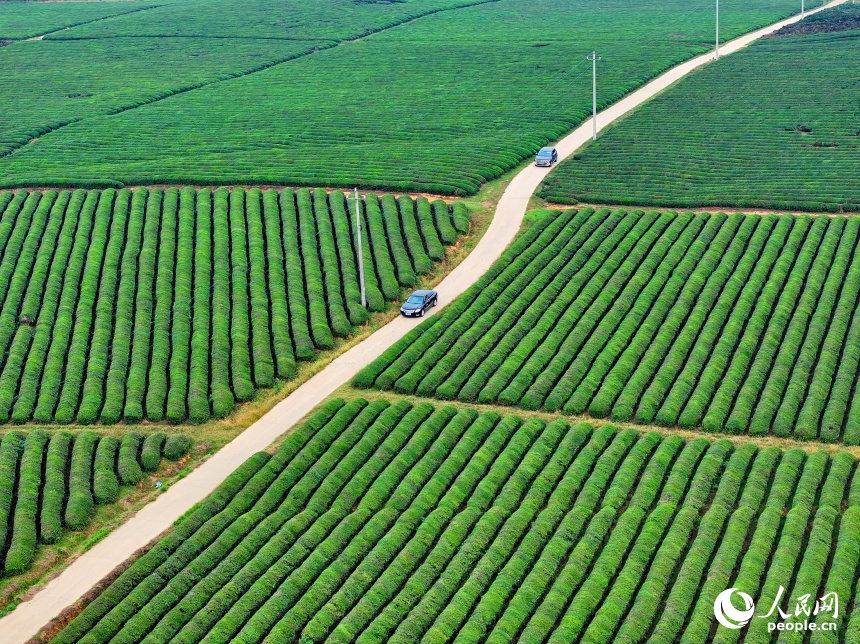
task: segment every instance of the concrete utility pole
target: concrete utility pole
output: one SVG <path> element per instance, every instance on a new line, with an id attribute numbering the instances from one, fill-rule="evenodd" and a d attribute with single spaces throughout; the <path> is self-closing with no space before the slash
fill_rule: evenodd
<path id="1" fill-rule="evenodd" d="M 365 198 L 360 196 L 357 187 L 354 190 L 354 196 L 347 195 L 347 200 L 351 199 L 355 200 L 356 235 L 357 241 L 358 266 L 361 297 L 361 303 L 365 308 L 367 305 L 366 299 L 365 282 L 363 259 L 363 253 L 361 229 L 361 224 L 360 207 L 359 202 Z"/>
<path id="2" fill-rule="evenodd" d="M 719 29 L 719 0 L 716 0 L 716 27 L 715 50 L 715 60 L 719 59 L 719 46 L 720 42 Z"/>
<path id="3" fill-rule="evenodd" d="M 593 62 L 593 141 L 597 141 L 597 81 L 596 62 L 602 59 L 598 56 L 594 50 L 591 55 L 587 56 L 587 59 Z"/>

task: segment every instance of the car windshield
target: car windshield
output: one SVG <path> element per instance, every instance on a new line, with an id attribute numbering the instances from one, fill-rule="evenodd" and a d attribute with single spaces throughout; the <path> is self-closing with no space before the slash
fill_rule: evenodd
<path id="1" fill-rule="evenodd" d="M 408 298 L 407 303 L 414 304 L 419 304 L 423 303 L 423 298 L 420 296 L 413 295 Z"/>
<path id="2" fill-rule="evenodd" d="M 541 150 L 538 154 L 539 157 L 550 157 L 551 155 L 551 151 L 547 150 Z"/>

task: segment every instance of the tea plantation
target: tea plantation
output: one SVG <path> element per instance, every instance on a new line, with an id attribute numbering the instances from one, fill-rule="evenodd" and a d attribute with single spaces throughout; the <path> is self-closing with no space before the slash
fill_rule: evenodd
<path id="1" fill-rule="evenodd" d="M 273 454 L 258 453 L 241 466 L 208 499 L 114 581 L 52 640 L 56 644 L 116 642 L 575 642 L 706 642 L 714 622 L 713 603 L 726 587 L 743 587 L 769 607 L 784 583 L 792 598 L 803 594 L 852 596 L 860 554 L 860 483 L 854 457 L 706 441 L 558 421 L 553 422 L 421 404 L 330 400 Z M 815 642 L 858 641 L 860 616 L 845 603 L 838 606 L 837 631 L 817 632 Z M 744 642 L 771 642 L 766 620 L 752 620 Z M 722 629 L 723 641 L 737 641 L 738 632 Z M 823 612 L 809 621 L 831 621 L 833 613 Z"/>
<path id="2" fill-rule="evenodd" d="M 156 5 L 150 2 L 87 2 L 67 3 L 20 1 L 4 1 L 0 6 L 0 40 L 15 40 L 39 37 L 59 30 L 103 20 L 107 18 L 140 11 L 153 9 Z"/>
<path id="3" fill-rule="evenodd" d="M 61 28 L 38 41 L 14 42 L 0 51 L 0 83 L 5 88 L 0 103 L 0 155 L 7 154 L 56 129 L 88 117 L 119 113 L 187 90 L 257 71 L 428 13 L 459 4 L 457 0 L 440 0 L 364 6 L 350 0 L 309 3 L 255 0 L 256 9 L 249 16 L 246 3 L 229 0 L 179 1 L 163 0 L 158 4 L 131 2 L 70 3 L 0 2 L 0 40 L 14 41 Z M 99 20 L 107 15 L 126 14 L 111 20 Z M 81 23 L 79 28 L 61 30 Z"/>
<path id="4" fill-rule="evenodd" d="M 545 181 L 538 194 L 551 201 L 672 206 L 734 206 L 834 212 L 860 210 L 860 117 L 860 83 L 854 66 L 845 63 L 860 56 L 860 29 L 846 31 L 765 39 L 690 76 L 602 135 L 598 142 L 587 146 L 576 158 L 566 161 Z M 801 23 L 806 30 L 837 28 L 841 21 L 860 19 L 860 7 L 850 4 L 818 14 Z"/>
<path id="5" fill-rule="evenodd" d="M 145 39 L 137 38 L 112 38 L 108 39 L 44 40 L 17 43 L 0 49 L 0 82 L 5 88 L 0 103 L 0 156 L 7 155 L 54 130 L 98 114 L 115 113 L 189 89 L 305 54 L 314 47 L 331 46 L 329 41 L 243 40 L 218 39 L 214 41 L 174 38 Z M 167 66 L 173 71 L 169 75 L 164 73 L 162 66 Z M 56 184 L 64 185 L 61 174 Z M 155 56 L 162 62 L 152 65 Z"/>
<path id="6" fill-rule="evenodd" d="M 137 486 L 146 474 L 158 470 L 163 457 L 177 461 L 188 452 L 190 441 L 187 436 L 156 433 L 146 436 L 137 432 L 128 432 L 120 438 L 85 432 L 74 435 L 64 432 L 49 434 L 43 430 L 36 430 L 27 434 L 17 431 L 6 432 L 0 444 L 0 550 L 2 554 L 2 575 L 12 575 L 26 571 L 31 565 L 39 543 L 48 544 L 57 543 L 66 529 L 83 530 L 90 522 L 95 506 L 116 502 L 122 486 Z"/>
<path id="7" fill-rule="evenodd" d="M 0 192 L 0 421 L 71 423 L 205 420 L 231 412 L 236 401 L 249 400 L 257 389 L 294 376 L 297 360 L 309 360 L 368 320 L 369 311 L 379 311 L 445 258 L 445 247 L 469 229 L 465 206 L 420 198 L 369 195 L 361 210 L 368 309 L 361 305 L 352 205 L 348 214 L 344 193 L 319 190 L 165 189 L 139 190 Z"/>
<path id="8" fill-rule="evenodd" d="M 608 107 L 657 75 L 713 47 L 714 3 L 638 0 L 149 0 L 74 2 L 0 1 L 0 445 L 0 641 L 35 644 L 482 643 L 832 644 L 860 642 L 860 217 L 648 211 L 641 206 L 743 206 L 859 212 L 860 10 L 846 4 L 690 74 L 546 175 L 531 167 L 508 184 L 506 174 L 591 116 L 591 50 L 599 54 L 599 107 Z M 396 314 L 391 304 L 416 288 L 438 288 L 444 307 L 394 341 L 385 328 L 352 354 L 348 342 Z M 797 0 L 722 0 L 720 27 L 724 41 L 798 12 Z M 837 597 L 838 607 L 720 627 L 714 602 L 729 589 L 754 597 L 755 616 L 811 598 Z M 171 489 L 146 512 L 132 517 L 149 479 L 165 458 L 181 461 L 165 474 Z M 165 424 L 194 423 L 199 455 L 223 446 L 214 459 L 184 459 L 192 439 L 163 431 Z M 540 197 L 581 207 L 520 213 L 543 176 Z M 477 243 L 483 246 L 450 276 L 461 297 L 438 280 Z M 287 381 L 304 384 L 256 423 Z M 67 570 L 67 552 L 97 545 Z M 116 425 L 106 436 L 67 425 Z M 356 204 L 343 189 L 374 190 Z M 793 629 L 771 633 L 771 620 Z"/>
<path id="9" fill-rule="evenodd" d="M 611 211 L 584 209 L 546 218 L 517 240 L 468 293 L 398 342 L 356 377 L 354 384 L 447 399 L 494 403 L 652 424 L 836 442 L 860 444 L 860 401 L 856 393 L 860 347 L 860 219 Z"/>
<path id="10" fill-rule="evenodd" d="M 251 12 L 237 0 L 177 2 L 59 32 L 41 41 L 16 43 L 0 48 L 0 185 L 98 187 L 157 184 L 351 186 L 468 195 L 582 122 L 590 113 L 591 78 L 585 56 L 593 47 L 604 51 L 600 100 L 606 106 L 664 70 L 709 48 L 713 16 L 678 0 L 657 5 L 643 0 L 612 0 L 599 6 L 585 0 L 501 0 L 441 11 L 465 2 L 454 0 L 366 3 L 343 0 L 279 3 L 266 0 Z M 791 0 L 725 0 L 724 35 L 736 35 L 796 11 Z M 217 38 L 207 37 L 217 23 Z"/>

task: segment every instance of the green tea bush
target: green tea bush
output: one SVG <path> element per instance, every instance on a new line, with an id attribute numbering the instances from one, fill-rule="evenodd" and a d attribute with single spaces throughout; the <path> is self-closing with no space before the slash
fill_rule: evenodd
<path id="1" fill-rule="evenodd" d="M 334 399 L 321 407 L 271 455 L 257 454 L 108 587 L 56 636 L 57 642 L 186 639 L 219 642 L 270 639 L 281 641 L 489 641 L 638 641 L 643 637 L 707 639 L 714 627 L 713 602 L 728 582 L 772 598 L 779 578 L 789 577 L 793 594 L 808 586 L 837 591 L 850 588 L 857 563 L 858 524 L 853 510 L 856 458 L 846 453 L 807 452 L 649 433 L 507 415 L 419 403 Z M 839 618 L 846 629 L 855 621 L 851 606 Z M 768 634 L 753 627 L 754 639 Z"/>
<path id="2" fill-rule="evenodd" d="M 670 91 L 649 102 L 632 117 L 601 135 L 600 139 L 557 167 L 544 181 L 537 194 L 551 202 L 630 204 L 677 208 L 696 207 L 768 208 L 777 210 L 839 213 L 860 211 L 860 193 L 852 179 L 860 168 L 856 154 L 858 129 L 854 109 L 858 96 L 851 72 L 837 62 L 856 56 L 860 46 L 856 33 L 856 8 L 848 4 L 814 15 L 830 16 L 837 24 L 853 16 L 854 31 L 816 33 L 812 22 L 802 21 L 811 33 L 762 39 L 740 52 L 685 78 Z M 714 113 L 711 100 L 716 91 L 731 108 Z M 838 88 L 824 106 L 819 99 L 821 86 Z M 784 92 L 785 82 L 791 83 L 792 92 Z"/>
<path id="3" fill-rule="evenodd" d="M 63 508 L 66 498 L 67 490 L 66 469 L 70 458 L 74 435 L 64 432 L 53 434 L 47 451 L 45 469 L 45 480 L 43 489 L 39 531 L 40 541 L 47 544 L 56 543 L 62 535 L 63 529 Z"/>
<path id="4" fill-rule="evenodd" d="M 117 455 L 120 450 L 120 441 L 117 437 L 108 436 L 101 439 L 97 447 L 93 469 L 93 494 L 96 503 L 101 505 L 116 502 L 120 489 L 120 482 L 116 473 L 117 469 Z"/>
<path id="5" fill-rule="evenodd" d="M 192 440 L 187 435 L 181 434 L 170 434 L 164 443 L 163 452 L 164 457 L 170 460 L 176 461 L 187 455 L 192 444 Z"/>
<path id="6" fill-rule="evenodd" d="M 0 322 L 0 417 L 0 422 L 77 423 L 202 422 L 231 413 L 237 401 L 252 399 L 256 390 L 296 376 L 298 360 L 314 360 L 319 350 L 334 347 L 334 337 L 347 337 L 375 311 L 382 310 L 444 255 L 437 228 L 443 223 L 453 230 L 453 207 L 441 202 L 431 216 L 427 199 L 383 197 L 388 213 L 383 220 L 379 197 L 369 194 L 361 209 L 367 307 L 361 305 L 354 217 L 342 193 L 319 190 L 198 189 L 182 188 L 90 191 L 0 192 L 0 247 L 5 248 L 0 273 Z M 398 268 L 392 263 L 388 235 L 397 236 Z M 398 270 L 408 277 L 406 282 L 398 281 Z"/>
<path id="7" fill-rule="evenodd" d="M 450 400 L 505 405 L 674 427 L 701 428 L 709 432 L 778 436 L 854 444 L 860 441 L 860 405 L 853 393 L 860 356 L 855 349 L 854 313 L 860 293 L 856 276 L 860 223 L 842 218 L 797 216 L 667 213 L 584 208 L 541 219 L 525 232 L 475 285 L 435 317 L 418 325 L 354 377 L 353 385 Z"/>
<path id="8" fill-rule="evenodd" d="M 596 24 L 602 29 L 601 45 L 615 54 L 621 74 L 608 73 L 601 81 L 601 108 L 613 103 L 665 70 L 704 52 L 703 40 L 713 21 L 705 12 L 691 12 L 682 0 L 667 0 L 665 15 L 643 0 L 598 8 L 585 2 L 538 4 L 525 0 L 435 0 L 388 2 L 341 0 L 322 11 L 311 5 L 295 4 L 285 13 L 275 0 L 259 0 L 256 11 L 243 16 L 240 0 L 211 0 L 204 6 L 156 3 L 101 9 L 104 14 L 129 13 L 109 20 L 95 19 L 100 10 L 71 4 L 59 6 L 35 5 L 28 10 L 6 2 L 0 15 L 0 39 L 24 37 L 61 29 L 23 47 L 3 47 L 2 112 L 8 118 L 0 146 L 0 186 L 117 187 L 140 185 L 243 185 L 322 186 L 451 195 L 475 194 L 483 184 L 519 166 L 543 146 L 562 137 L 590 116 L 591 89 L 570 66 L 573 59 L 581 65 Z M 721 35 L 729 39 L 797 12 L 795 6 L 782 0 L 750 0 L 721 19 Z M 503 76 L 486 75 L 499 59 L 507 62 Z M 578 80 L 559 86 L 559 79 L 569 73 Z M 446 34 L 446 47 L 438 48 L 439 34 Z M 152 132 L 159 132 L 157 151 L 152 144 Z"/>
<path id="9" fill-rule="evenodd" d="M 147 436 L 144 441 L 141 450 L 140 463 L 143 471 L 149 473 L 156 471 L 160 464 L 167 436 L 161 432 L 156 432 Z"/>
<path id="10" fill-rule="evenodd" d="M 58 432 L 52 435 L 42 429 L 26 434 L 16 431 L 5 434 L 0 445 L 0 519 L 3 527 L 0 531 L 0 558 L 2 574 L 15 575 L 27 571 L 32 565 L 39 542 L 47 544 L 58 543 L 67 529 L 82 530 L 89 524 L 96 505 L 113 503 L 119 498 L 122 484 L 135 484 L 140 481 L 142 459 L 147 456 L 153 471 L 158 468 L 165 444 L 164 435 L 154 434 L 144 439 L 142 434 L 132 432 L 120 438 L 113 436 L 100 437 L 95 432 L 84 432 L 74 435 L 67 432 Z M 174 449 L 187 451 L 190 441 L 183 436 Z M 140 442 L 145 441 L 144 453 L 140 453 Z"/>
<path id="11" fill-rule="evenodd" d="M 69 529 L 76 530 L 82 530 L 89 523 L 94 505 L 92 486 L 94 458 L 99 437 L 93 432 L 82 432 L 75 437 L 71 458 L 68 489 L 69 493 L 65 510 L 64 522 Z"/>
<path id="12" fill-rule="evenodd" d="M 129 432 L 122 437 L 117 464 L 117 470 L 120 482 L 124 485 L 136 486 L 143 477 L 143 472 L 139 461 L 141 449 L 145 437 L 140 432 Z M 165 449 L 169 446 L 165 441 Z"/>

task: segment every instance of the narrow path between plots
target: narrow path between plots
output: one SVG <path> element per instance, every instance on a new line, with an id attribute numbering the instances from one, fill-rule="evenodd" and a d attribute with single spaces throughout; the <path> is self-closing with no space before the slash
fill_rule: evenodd
<path id="1" fill-rule="evenodd" d="M 234 75 L 224 76 L 163 92 L 142 102 L 120 107 L 104 113 L 73 119 L 60 125 L 46 126 L 41 134 L 15 146 L 0 155 L 1 158 L 13 155 L 47 135 L 90 118 L 112 116 L 151 105 L 189 92 L 245 77 L 345 44 L 358 42 L 366 38 L 404 26 L 421 19 L 435 14 L 469 8 L 498 1 L 499 0 L 464 0 L 464 4 L 448 7 L 435 8 L 416 15 L 403 17 L 400 21 L 361 35 L 349 36 L 344 39 L 328 39 L 322 38 L 315 41 L 320 44 L 305 51 L 292 54 L 282 59 L 269 62 L 254 68 L 241 71 Z M 161 5 L 152 5 L 124 13 L 108 16 L 46 32 L 40 35 L 21 40 L 9 40 L 8 45 L 18 42 L 41 41 L 47 36 L 69 30 L 77 27 L 121 17 L 137 12 L 160 8 Z M 101 38 L 90 37 L 89 40 L 96 40 Z M 171 36 L 158 36 L 166 38 Z"/>
<path id="2" fill-rule="evenodd" d="M 339 357 L 301 386 L 199 467 L 78 559 L 30 600 L 23 603 L 0 621 L 4 644 L 23 644 L 63 609 L 71 604 L 134 552 L 159 535 L 196 503 L 203 499 L 249 456 L 265 448 L 290 429 L 316 406 L 411 329 L 415 323 L 413 319 L 397 318 Z M 517 174 L 504 192 L 488 230 L 469 256 L 436 287 L 441 297 L 440 306 L 427 313 L 435 313 L 473 284 L 503 252 L 519 231 L 530 198 L 549 170 L 529 165 Z M 711 61 L 714 54 L 708 53 L 677 66 L 598 114 L 598 128 L 602 129 L 697 68 Z M 560 160 L 570 156 L 592 138 L 592 122 L 588 120 L 557 144 Z M 721 55 L 734 53 L 759 38 L 800 19 L 794 16 L 721 45 Z M 835 0 L 815 11 L 841 4 L 847 0 Z"/>

